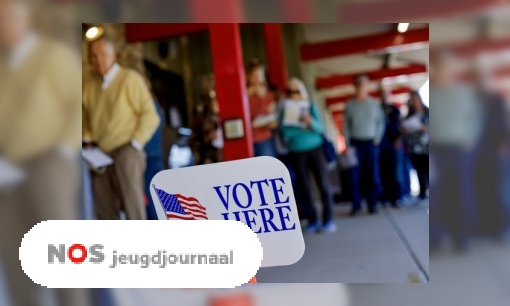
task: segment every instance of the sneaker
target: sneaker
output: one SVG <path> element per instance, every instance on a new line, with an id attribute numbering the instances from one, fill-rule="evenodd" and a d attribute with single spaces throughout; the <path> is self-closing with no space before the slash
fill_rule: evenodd
<path id="1" fill-rule="evenodd" d="M 317 232 L 320 227 L 318 222 L 314 222 L 309 224 L 308 224 L 305 229 L 305 232 L 309 233 L 316 232 Z"/>
<path id="2" fill-rule="evenodd" d="M 327 233 L 331 233 L 335 232 L 337 227 L 334 221 L 327 221 L 329 222 L 325 223 L 322 229 L 323 232 Z"/>

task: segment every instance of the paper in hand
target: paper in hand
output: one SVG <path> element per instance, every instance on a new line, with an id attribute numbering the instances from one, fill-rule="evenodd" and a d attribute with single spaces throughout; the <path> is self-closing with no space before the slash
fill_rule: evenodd
<path id="1" fill-rule="evenodd" d="M 91 148 L 89 149 L 82 149 L 82 156 L 85 161 L 93 168 L 95 169 L 99 169 L 107 166 L 113 164 L 113 159 L 98 148 Z"/>
<path id="2" fill-rule="evenodd" d="M 344 152 L 340 155 L 340 164 L 342 169 L 348 169 L 353 168 L 357 166 L 359 162 L 357 156 L 355 147 L 350 147 L 349 149 Z"/>
<path id="3" fill-rule="evenodd" d="M 420 129 L 423 125 L 420 119 L 420 117 L 416 116 L 414 116 L 406 120 L 402 123 L 402 127 L 409 132 L 414 132 L 420 130 Z"/>
<path id="4" fill-rule="evenodd" d="M 276 121 L 277 119 L 277 115 L 275 114 L 271 114 L 267 115 L 263 115 L 256 117 L 254 121 L 252 122 L 252 126 L 256 128 L 266 126 Z"/>
<path id="5" fill-rule="evenodd" d="M 294 126 L 303 127 L 304 123 L 300 120 L 303 115 L 309 115 L 310 111 L 310 102 L 306 101 L 286 100 L 284 103 L 284 108 L 283 125 L 290 126 Z"/>

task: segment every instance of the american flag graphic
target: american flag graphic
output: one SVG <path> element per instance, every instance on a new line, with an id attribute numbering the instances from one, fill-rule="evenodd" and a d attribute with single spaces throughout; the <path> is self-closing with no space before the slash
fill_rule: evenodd
<path id="1" fill-rule="evenodd" d="M 187 197 L 180 194 L 170 194 L 160 189 L 157 189 L 153 184 L 153 187 L 164 210 L 169 220 L 173 219 L 182 220 L 208 220 L 206 213 L 206 208 L 202 206 L 196 198 L 191 197 Z"/>

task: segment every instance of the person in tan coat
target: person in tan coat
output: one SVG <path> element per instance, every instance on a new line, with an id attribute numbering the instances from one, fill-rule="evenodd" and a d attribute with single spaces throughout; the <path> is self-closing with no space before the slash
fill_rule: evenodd
<path id="1" fill-rule="evenodd" d="M 98 219 L 108 220 L 119 219 L 121 210 L 125 212 L 127 220 L 141 220 L 146 219 L 146 211 L 144 205 L 144 194 L 143 183 L 146 160 L 143 148 L 152 136 L 159 124 L 160 119 L 155 108 L 151 94 L 142 76 L 134 70 L 122 67 L 116 62 L 116 56 L 113 42 L 106 37 L 102 37 L 89 43 L 89 59 L 94 72 L 94 77 L 84 84 L 83 93 L 83 142 L 86 147 L 96 146 L 113 158 L 114 163 L 101 172 L 95 171 L 92 179 L 95 205 Z"/>

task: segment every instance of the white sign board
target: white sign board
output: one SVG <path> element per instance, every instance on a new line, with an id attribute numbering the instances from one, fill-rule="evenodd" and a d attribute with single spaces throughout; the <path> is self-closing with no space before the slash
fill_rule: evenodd
<path id="1" fill-rule="evenodd" d="M 177 169 L 161 171 L 151 181 L 151 194 L 159 220 L 236 220 L 246 224 L 258 235 L 263 248 L 264 255 L 261 267 L 283 266 L 293 264 L 300 260 L 304 253 L 305 247 L 289 172 L 284 164 L 272 157 L 259 157 L 248 159 Z"/>

